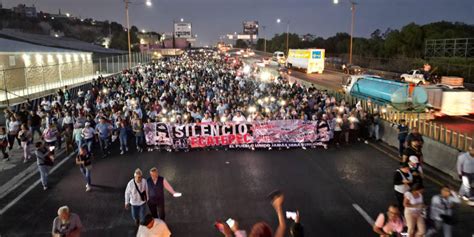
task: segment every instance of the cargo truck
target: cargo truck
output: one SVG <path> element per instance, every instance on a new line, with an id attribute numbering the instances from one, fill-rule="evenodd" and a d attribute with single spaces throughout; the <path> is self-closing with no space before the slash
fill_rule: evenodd
<path id="1" fill-rule="evenodd" d="M 304 70 L 308 74 L 316 72 L 321 74 L 324 70 L 325 58 L 325 49 L 290 49 L 288 55 L 287 59 L 286 64 L 288 68 L 299 68 Z"/>
<path id="2" fill-rule="evenodd" d="M 421 111 L 425 109 L 428 99 L 427 91 L 422 87 L 400 82 L 384 79 L 380 77 L 372 75 L 353 75 L 346 78 L 346 80 L 343 85 L 344 92 L 352 96 L 364 99 L 370 99 L 370 100 L 383 105 L 389 104 L 400 110 L 408 110 L 412 111 L 415 110 Z"/>
<path id="3" fill-rule="evenodd" d="M 428 104 L 433 110 L 435 116 L 465 116 L 474 113 L 474 92 L 468 90 L 463 87 L 463 78 L 457 77 L 442 77 L 440 83 L 436 85 L 429 85 L 424 87 L 428 94 Z"/>

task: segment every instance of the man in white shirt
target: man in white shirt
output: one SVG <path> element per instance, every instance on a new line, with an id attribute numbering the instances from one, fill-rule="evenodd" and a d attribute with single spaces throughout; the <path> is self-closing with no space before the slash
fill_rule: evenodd
<path id="1" fill-rule="evenodd" d="M 233 122 L 240 123 L 246 122 L 246 118 L 244 117 L 240 111 L 237 111 L 235 116 L 232 119 Z"/>
<path id="2" fill-rule="evenodd" d="M 171 236 L 171 233 L 167 226 L 165 222 L 159 219 L 151 217 L 153 216 L 149 214 L 145 216 L 145 218 L 144 222 L 139 226 L 136 237 L 167 237 Z"/>
<path id="3" fill-rule="evenodd" d="M 453 210 L 454 204 L 459 204 L 461 201 L 456 192 L 452 190 L 447 186 L 441 187 L 441 193 L 437 195 L 433 196 L 431 203 L 430 214 L 430 219 L 435 223 L 435 228 L 428 231 L 426 236 L 431 236 L 441 230 L 443 231 L 444 237 L 452 237 L 452 226 L 455 224 L 453 220 Z"/>
<path id="4" fill-rule="evenodd" d="M 146 195 L 147 186 L 145 180 L 144 182 L 142 176 L 142 172 L 140 169 L 136 169 L 134 173 L 134 178 L 130 180 L 126 187 L 125 194 L 125 209 L 129 209 L 131 205 L 131 214 L 137 226 L 144 221 L 145 217 L 146 205 L 147 200 Z"/>
<path id="5" fill-rule="evenodd" d="M 91 125 L 88 121 L 87 123 L 86 121 L 85 126 L 82 130 L 81 135 L 84 141 L 88 148 L 88 151 L 91 152 L 94 138 L 95 136 L 95 129 L 91 127 Z"/>

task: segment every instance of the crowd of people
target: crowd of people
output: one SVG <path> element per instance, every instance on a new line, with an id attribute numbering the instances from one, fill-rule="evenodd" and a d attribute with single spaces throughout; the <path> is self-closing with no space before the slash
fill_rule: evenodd
<path id="1" fill-rule="evenodd" d="M 459 194 L 451 187 L 447 185 L 441 187 L 440 193 L 433 196 L 429 205 L 425 201 L 423 194 L 424 188 L 423 154 L 422 150 L 424 142 L 423 137 L 416 128 L 409 129 L 403 119 L 397 127 L 399 131 L 398 137 L 399 143 L 400 166 L 394 173 L 393 179 L 395 198 L 396 202 L 390 205 L 386 213 L 380 213 L 377 218 L 373 227 L 374 232 L 382 236 L 402 236 L 402 233 L 407 233 L 408 237 L 421 236 L 430 236 L 441 235 L 447 237 L 453 236 L 453 227 L 457 222 L 453 210 L 456 204 L 460 204 L 462 198 L 466 201 L 473 200 L 470 191 L 473 180 L 474 168 L 474 149 L 470 147 L 468 152 L 462 153 L 459 155 L 457 163 L 457 171 L 462 182 Z"/>
<path id="2" fill-rule="evenodd" d="M 211 51 L 186 52 L 180 57 L 165 58 L 156 62 L 124 71 L 118 75 L 98 78 L 92 81 L 92 89 L 87 91 L 78 90 L 77 95 L 71 95 L 69 89 L 60 90 L 52 100 L 44 99 L 36 108 L 30 103 L 23 104 L 17 112 L 5 110 L 6 126 L 0 129 L 0 145 L 5 163 L 9 161 L 9 150 L 14 149 L 15 143 L 23 150 L 23 162 L 31 162 L 34 153 L 44 190 L 48 189 L 48 173 L 54 162 L 55 152 L 64 145 L 67 155 L 77 150 L 76 163 L 84 176 L 87 192 L 91 190 L 91 161 L 94 156 L 108 157 L 113 151 L 110 147 L 117 147 L 120 153 L 151 151 L 160 147 L 147 146 L 145 139 L 145 128 L 154 122 L 177 124 L 208 122 L 243 122 L 296 119 L 318 121 L 318 126 L 328 126 L 331 142 L 336 146 L 362 141 L 368 143 L 369 139 L 379 140 L 380 117 L 378 113 L 368 113 L 358 105 L 353 106 L 343 101 L 338 101 L 326 91 L 291 82 L 283 75 L 271 80 L 256 78 L 244 71 L 241 63 Z M 389 215 L 381 214 L 377 219 L 373 230 L 382 236 L 401 233 L 400 226 L 407 225 L 409 236 L 422 236 L 426 230 L 422 213 L 424 209 L 422 192 L 423 188 L 423 157 L 422 152 L 423 138 L 415 129 L 410 132 L 403 120 L 399 126 L 400 155 L 403 165 L 395 172 L 394 179 L 395 199 L 397 203 L 389 207 Z M 150 226 L 165 220 L 163 187 L 173 194 L 177 194 L 166 180 L 159 176 L 155 167 L 150 172 L 150 179 L 142 180 L 142 170 L 136 170 L 126 189 L 125 198 L 125 207 L 130 208 L 135 223 Z M 464 165 L 472 161 L 467 158 L 461 167 L 460 175 L 466 180 L 463 194 L 469 196 L 470 183 L 473 179 L 474 165 Z M 432 202 L 444 205 L 446 200 L 450 200 L 445 207 L 450 207 L 458 201 L 450 188 L 443 188 L 441 196 Z M 269 236 L 268 225 L 261 224 L 250 231 L 250 236 Z M 222 231 L 226 236 L 244 236 L 234 226 L 230 234 L 228 225 L 224 223 Z M 444 222 L 438 224 L 440 217 L 435 215 L 436 229 L 449 229 Z M 395 224 L 389 224 L 397 212 L 405 215 Z M 284 201 L 281 195 L 281 200 L 277 198 L 273 203 L 280 221 L 278 203 Z M 303 237 L 301 224 L 292 232 Z M 145 214 L 146 206 L 151 211 L 151 217 Z M 30 144 L 36 144 L 33 153 Z M 280 226 L 274 236 L 279 236 Z M 154 198 L 153 192 L 162 199 Z M 167 147 L 168 152 L 174 147 Z M 470 157 L 474 156 L 471 149 Z"/>

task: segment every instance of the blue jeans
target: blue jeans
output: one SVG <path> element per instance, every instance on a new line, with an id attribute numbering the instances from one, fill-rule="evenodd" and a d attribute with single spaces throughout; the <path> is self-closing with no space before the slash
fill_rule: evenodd
<path id="1" fill-rule="evenodd" d="M 143 147 L 144 136 L 142 135 L 135 135 L 136 146 L 140 148 L 144 148 Z"/>
<path id="2" fill-rule="evenodd" d="M 131 213 L 133 220 L 139 224 L 141 224 L 144 220 L 145 215 L 146 211 L 146 203 L 142 204 L 143 205 L 137 206 L 131 205 Z"/>
<path id="3" fill-rule="evenodd" d="M 88 151 L 91 152 L 92 152 L 93 140 L 93 138 L 89 139 L 86 139 L 84 142 L 87 146 Z"/>
<path id="4" fill-rule="evenodd" d="M 127 142 L 128 144 L 127 138 L 128 140 L 127 135 L 120 135 L 119 137 L 120 147 L 121 151 L 124 151 L 125 152 L 126 150 L 127 144 L 128 146 Z"/>
<path id="5" fill-rule="evenodd" d="M 43 186 L 43 187 L 47 187 L 48 182 L 48 178 L 50 167 L 45 165 L 38 165 L 38 169 L 40 174 L 40 179 Z"/>
<path id="6" fill-rule="evenodd" d="M 99 142 L 101 149 L 101 151 L 104 153 L 102 154 L 106 154 L 108 153 L 109 145 L 109 137 L 101 137 L 99 138 Z"/>
<path id="7" fill-rule="evenodd" d="M 80 168 L 80 170 L 84 177 L 87 185 L 91 185 L 91 175 L 90 166 L 85 166 L 81 165 Z"/>
<path id="8" fill-rule="evenodd" d="M 39 137 L 41 137 L 42 133 L 41 132 L 40 126 L 31 126 L 30 129 L 30 133 L 31 131 L 32 139 L 31 141 L 33 144 L 34 140 L 34 136 L 35 132 L 37 132 Z"/>

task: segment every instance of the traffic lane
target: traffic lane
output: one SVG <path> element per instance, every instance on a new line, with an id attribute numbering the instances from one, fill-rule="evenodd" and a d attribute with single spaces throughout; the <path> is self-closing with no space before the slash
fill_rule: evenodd
<path id="1" fill-rule="evenodd" d="M 329 70 L 325 70 L 322 74 L 309 74 L 295 70 L 291 70 L 291 76 L 292 76 L 305 81 L 320 85 L 327 88 L 328 89 L 339 91 L 342 89 L 342 85 L 344 74 Z"/>
<path id="2" fill-rule="evenodd" d="M 264 220 L 276 228 L 276 217 L 265 195 L 275 189 L 281 189 L 286 195 L 285 210 L 301 210 L 302 220 L 308 234 L 336 236 L 359 233 L 363 236 L 371 236 L 370 227 L 360 215 L 352 208 L 352 204 L 357 203 L 373 217 L 380 211 L 385 210 L 388 203 L 394 199 L 391 183 L 393 172 L 397 166 L 396 162 L 389 160 L 382 153 L 363 144 L 342 149 L 318 150 L 249 151 L 169 153 L 160 153 L 156 152 L 113 157 L 99 160 L 94 163 L 92 178 L 94 186 L 92 193 L 85 193 L 83 180 L 77 168 L 71 164 L 60 173 L 61 180 L 53 176 L 53 188 L 45 193 L 38 187 L 21 202 L 0 218 L 0 228 L 6 236 L 20 233 L 20 236 L 41 236 L 48 233 L 52 221 L 59 206 L 67 204 L 71 207 L 72 211 L 78 213 L 87 229 L 86 236 L 122 235 L 133 236 L 134 230 L 129 212 L 123 210 L 123 193 L 125 185 L 131 178 L 135 168 L 140 167 L 146 175 L 150 167 L 157 166 L 162 174 L 167 178 L 177 191 L 183 192 L 183 197 L 175 199 L 167 195 L 167 222 L 175 236 L 219 236 L 212 225 L 216 219 L 224 220 L 231 217 L 239 221 L 242 227 L 248 230 L 256 222 Z M 428 191 L 432 193 L 437 189 L 428 183 Z M 19 221 L 14 213 L 26 213 Z M 348 228 L 340 228 L 341 222 Z"/>
<path id="3" fill-rule="evenodd" d="M 205 236 L 218 236 L 212 225 L 216 219 L 236 218 L 244 228 L 249 229 L 256 222 L 264 220 L 276 227 L 276 217 L 265 195 L 276 189 L 282 189 L 287 195 L 287 205 L 293 205 L 304 213 L 301 218 L 308 220 L 307 233 L 327 233 L 348 234 L 350 231 L 337 229 L 338 220 L 359 227 L 359 231 L 369 233 L 362 219 L 354 218 L 355 213 L 351 206 L 351 201 L 347 199 L 339 189 L 325 185 L 335 178 L 318 175 L 306 165 L 307 161 L 296 162 L 288 157 L 295 151 L 267 152 L 234 151 L 225 153 L 214 152 L 172 153 L 149 153 L 126 157 L 117 157 L 100 160 L 94 165 L 92 176 L 94 187 L 92 193 L 85 193 L 83 180 L 77 168 L 69 167 L 59 183 L 53 182 L 53 188 L 46 193 L 37 189 L 31 194 L 27 196 L 20 206 L 16 206 L 0 219 L 2 230 L 6 230 L 5 235 L 20 233 L 25 236 L 41 236 L 48 233 L 52 221 L 59 206 L 67 204 L 72 210 L 80 215 L 85 226 L 93 233 L 106 233 L 110 230 L 117 229 L 133 233 L 133 229 L 128 211 L 123 211 L 123 190 L 136 167 L 140 167 L 145 171 L 154 166 L 158 166 L 162 173 L 178 191 L 183 192 L 183 197 L 178 199 L 167 198 L 167 219 L 172 230 L 176 236 Z M 36 214 L 26 215 L 20 222 L 10 214 L 26 212 Z M 332 198 L 321 196 L 319 192 L 328 193 Z M 302 175 L 306 180 L 298 180 Z M 310 220 L 320 220 L 313 224 Z M 328 224 L 335 228 L 327 229 Z M 319 200 L 313 207 L 314 200 Z M 311 179 L 311 186 L 307 183 Z M 295 203 L 305 204 L 300 206 Z"/>

